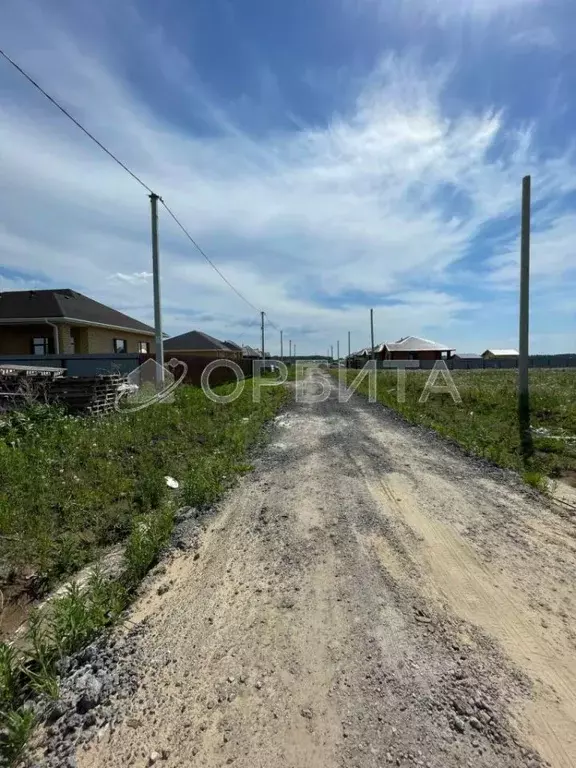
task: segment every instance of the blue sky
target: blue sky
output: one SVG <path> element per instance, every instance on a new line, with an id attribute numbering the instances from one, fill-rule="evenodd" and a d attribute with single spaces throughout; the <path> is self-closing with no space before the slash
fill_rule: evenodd
<path id="1" fill-rule="evenodd" d="M 245 0 L 89 2 L 5 0 L 0 45 L 163 197 L 232 282 L 306 353 L 321 352 L 351 332 L 354 349 L 369 344 L 369 308 L 373 306 L 378 341 L 419 334 L 465 351 L 516 346 L 520 192 L 523 174 L 533 175 L 533 223 L 531 347 L 534 352 L 576 351 L 576 148 L 576 6 L 572 0 Z M 0 277 L 2 290 L 36 287 L 73 287 L 146 321 L 153 319 L 147 194 L 4 62 L 0 61 Z M 259 317 L 232 292 L 161 211 L 162 282 L 165 329 L 172 334 L 194 329 L 252 344 L 259 342 Z M 278 353 L 279 333 L 269 327 L 271 350 Z"/>

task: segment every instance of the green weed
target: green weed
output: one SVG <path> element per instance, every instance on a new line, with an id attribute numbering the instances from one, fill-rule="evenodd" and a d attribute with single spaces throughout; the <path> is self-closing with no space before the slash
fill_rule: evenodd
<path id="1" fill-rule="evenodd" d="M 14 765 L 24 754 L 27 743 L 33 730 L 35 723 L 35 717 L 33 712 L 28 709 L 21 707 L 21 708 L 7 712 L 0 713 L 1 722 L 0 741 L 0 753 L 8 765 Z"/>
<path id="2" fill-rule="evenodd" d="M 541 490 L 545 489 L 545 477 L 557 477 L 567 470 L 576 469 L 576 441 L 568 438 L 576 436 L 576 371 L 530 370 L 531 402 L 531 424 L 535 454 L 527 460 L 523 454 L 518 419 L 516 384 L 517 372 L 508 370 L 482 370 L 478 371 L 451 371 L 452 377 L 462 399 L 462 403 L 455 403 L 449 393 L 431 393 L 425 403 L 419 401 L 430 372 L 409 371 L 405 378 L 405 402 L 397 402 L 397 372 L 378 372 L 378 400 L 403 414 L 409 421 L 430 427 L 442 435 L 456 441 L 472 453 L 522 473 L 526 481 Z M 349 385 L 354 379 L 359 371 L 348 370 L 344 374 Z M 368 378 L 359 385 L 358 392 L 368 395 Z M 563 435 L 567 439 L 555 439 Z"/>

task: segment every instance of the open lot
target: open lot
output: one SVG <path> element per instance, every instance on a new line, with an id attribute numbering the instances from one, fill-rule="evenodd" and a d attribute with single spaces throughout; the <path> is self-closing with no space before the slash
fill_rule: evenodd
<path id="1" fill-rule="evenodd" d="M 398 411 L 410 421 L 433 429 L 443 436 L 454 440 L 471 453 L 524 473 L 527 480 L 536 484 L 545 476 L 573 481 L 576 476 L 576 370 L 530 370 L 531 404 L 531 424 L 535 453 L 527 463 L 522 455 L 517 405 L 516 384 L 517 372 L 510 370 L 481 370 L 477 371 L 450 371 L 451 376 L 461 397 L 461 403 L 455 402 L 449 393 L 431 392 L 425 403 L 420 401 L 430 371 L 410 371 L 405 374 L 405 402 L 399 402 L 397 382 L 399 377 L 395 371 L 378 372 L 377 396 L 380 402 Z M 346 383 L 351 384 L 360 371 L 341 371 Z M 370 388 L 366 377 L 358 386 L 358 392 L 367 395 Z M 438 378 L 437 385 L 443 384 L 443 378 Z"/>
<path id="2" fill-rule="evenodd" d="M 186 386 L 177 390 L 174 404 L 158 404 L 134 413 L 118 413 L 105 417 L 69 417 L 55 407 L 38 405 L 0 418 L 0 578 L 3 586 L 10 582 L 17 588 L 21 577 L 41 591 L 61 577 L 72 573 L 94 559 L 103 549 L 128 537 L 135 516 L 160 508 L 170 490 L 164 477 L 173 476 L 179 483 L 183 502 L 196 507 L 213 501 L 236 474 L 245 470 L 245 450 L 257 437 L 263 423 L 272 416 L 287 396 L 283 387 L 263 388 L 260 404 L 252 401 L 253 380 L 247 380 L 243 395 L 229 406 L 212 403 L 199 388 Z M 231 391 L 232 384 L 215 388 L 220 395 Z"/>

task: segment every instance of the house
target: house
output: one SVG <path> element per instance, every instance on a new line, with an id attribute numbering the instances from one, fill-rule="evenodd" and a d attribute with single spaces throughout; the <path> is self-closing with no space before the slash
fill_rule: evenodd
<path id="1" fill-rule="evenodd" d="M 232 353 L 231 357 L 234 359 L 241 360 L 243 357 L 243 352 L 242 347 L 234 342 L 226 339 L 223 343 Z"/>
<path id="2" fill-rule="evenodd" d="M 475 353 L 456 353 L 452 356 L 456 359 L 467 360 L 478 360 L 482 359 L 482 355 Z"/>
<path id="3" fill-rule="evenodd" d="M 519 356 L 518 350 L 513 349 L 486 349 L 482 354 L 482 358 L 487 359 L 492 359 L 515 358 Z"/>
<path id="4" fill-rule="evenodd" d="M 258 350 L 246 345 L 242 347 L 243 359 L 261 359 L 262 355 L 260 350 Z"/>
<path id="5" fill-rule="evenodd" d="M 407 336 L 395 342 L 386 342 L 375 347 L 375 358 L 383 360 L 437 360 L 450 358 L 455 350 L 445 345 L 437 343 L 433 341 L 412 336 Z"/>
<path id="6" fill-rule="evenodd" d="M 233 359 L 236 354 L 232 349 L 223 342 L 203 332 L 194 330 L 168 339 L 164 341 L 164 353 L 170 352 L 175 355 L 185 355 L 204 356 L 210 358 L 224 358 Z"/>
<path id="7" fill-rule="evenodd" d="M 155 332 L 153 328 L 139 321 L 71 289 L 12 291 L 0 293 L 0 355 L 99 354 L 145 353 L 154 351 Z"/>

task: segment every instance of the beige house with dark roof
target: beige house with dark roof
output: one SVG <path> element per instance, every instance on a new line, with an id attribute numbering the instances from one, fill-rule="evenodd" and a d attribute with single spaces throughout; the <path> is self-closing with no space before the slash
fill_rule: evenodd
<path id="1" fill-rule="evenodd" d="M 149 353 L 155 351 L 155 333 L 154 328 L 71 289 L 13 291 L 0 293 L 0 355 L 97 354 Z"/>

